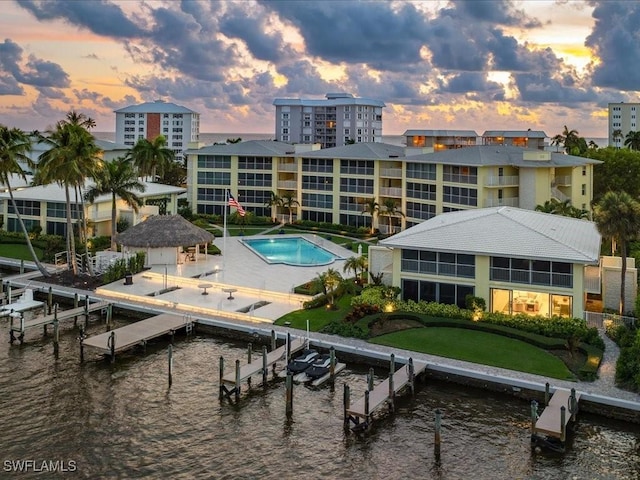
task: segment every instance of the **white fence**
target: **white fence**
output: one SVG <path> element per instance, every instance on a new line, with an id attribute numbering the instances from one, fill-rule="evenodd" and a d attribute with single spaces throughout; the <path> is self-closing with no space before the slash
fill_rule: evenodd
<path id="1" fill-rule="evenodd" d="M 584 311 L 584 317 L 589 327 L 595 327 L 600 329 L 610 324 L 617 325 L 624 325 L 628 327 L 633 327 L 636 323 L 636 317 L 623 316 L 615 314 Z"/>

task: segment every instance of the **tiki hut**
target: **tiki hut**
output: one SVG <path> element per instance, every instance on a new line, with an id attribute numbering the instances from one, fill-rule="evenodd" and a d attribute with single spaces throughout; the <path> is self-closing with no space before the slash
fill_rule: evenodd
<path id="1" fill-rule="evenodd" d="M 214 241 L 215 236 L 211 233 L 196 226 L 179 215 L 155 215 L 142 222 L 129 228 L 116 236 L 116 243 L 121 245 L 123 251 L 144 251 L 146 255 L 146 266 L 176 264 L 191 260 L 196 262 L 202 246 L 206 256 L 206 245 Z"/>

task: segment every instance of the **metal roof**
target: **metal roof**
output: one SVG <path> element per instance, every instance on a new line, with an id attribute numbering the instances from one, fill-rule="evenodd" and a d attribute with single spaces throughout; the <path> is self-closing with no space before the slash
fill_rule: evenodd
<path id="1" fill-rule="evenodd" d="M 180 113 L 195 114 L 196 112 L 183 106 L 168 102 L 165 102 L 161 100 L 157 100 L 153 102 L 148 102 L 136 105 L 132 105 L 116 110 L 115 113 Z"/>
<path id="2" fill-rule="evenodd" d="M 353 159 L 361 159 L 372 160 L 377 159 L 382 160 L 391 158 L 395 159 L 402 158 L 405 153 L 405 147 L 396 145 L 378 142 L 361 142 L 352 144 L 301 153 L 296 156 L 308 158 L 330 158 Z"/>
<path id="3" fill-rule="evenodd" d="M 478 135 L 475 131 L 469 130 L 429 130 L 415 129 L 411 129 L 404 132 L 403 136 L 416 136 L 439 137 L 478 137 Z"/>
<path id="4" fill-rule="evenodd" d="M 218 144 L 206 146 L 199 149 L 190 149 L 186 151 L 186 154 L 230 155 L 235 156 L 241 155 L 258 156 L 284 156 L 293 155 L 295 148 L 292 144 L 270 140 L 252 140 L 237 143 L 227 144 Z"/>
<path id="5" fill-rule="evenodd" d="M 535 259 L 587 264 L 593 264 L 599 261 L 601 237 L 594 222 L 511 207 L 492 207 L 494 208 L 472 209 L 440 214 L 406 230 L 381 241 L 379 245 L 398 248 L 461 253 L 477 255 Z"/>
<path id="6" fill-rule="evenodd" d="M 521 131 L 516 130 L 512 131 L 485 131 L 482 136 L 485 137 L 492 137 L 515 138 L 527 137 L 530 138 L 547 138 L 546 132 L 542 131 L 537 131 L 529 130 Z"/>
<path id="7" fill-rule="evenodd" d="M 355 97 L 351 94 L 347 93 L 328 93 L 325 99 L 278 98 L 274 100 L 273 105 L 278 106 L 309 106 L 313 107 L 318 106 L 364 105 L 368 106 L 385 107 L 385 103 L 379 100 L 367 98 L 361 98 Z"/>

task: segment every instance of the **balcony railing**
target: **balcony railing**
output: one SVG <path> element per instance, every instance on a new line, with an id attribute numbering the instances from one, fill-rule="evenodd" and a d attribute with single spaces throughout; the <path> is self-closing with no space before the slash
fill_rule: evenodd
<path id="1" fill-rule="evenodd" d="M 279 163 L 278 166 L 278 171 L 282 171 L 297 172 L 297 164 L 293 163 Z"/>
<path id="2" fill-rule="evenodd" d="M 288 189 L 292 190 L 297 188 L 297 181 L 293 180 L 280 180 L 282 181 L 278 181 L 277 186 L 278 184 L 278 188 L 284 189 Z"/>
<path id="3" fill-rule="evenodd" d="M 381 177 L 394 178 L 402 178 L 402 169 L 400 168 L 381 168 L 380 171 L 380 175 Z"/>
<path id="4" fill-rule="evenodd" d="M 402 198 L 402 188 L 388 187 L 380 187 L 380 195 L 390 197 L 395 197 Z"/>
<path id="5" fill-rule="evenodd" d="M 484 206 L 487 207 L 508 206 L 513 207 L 519 207 L 519 197 L 509 197 L 511 198 L 493 199 L 484 199 Z"/>
<path id="6" fill-rule="evenodd" d="M 569 186 L 572 184 L 571 180 L 571 176 L 557 176 L 553 179 L 552 184 L 552 186 Z"/>
<path id="7" fill-rule="evenodd" d="M 494 176 L 488 177 L 485 181 L 485 187 L 494 187 L 515 186 L 519 186 L 519 176 L 515 175 L 516 176 Z"/>

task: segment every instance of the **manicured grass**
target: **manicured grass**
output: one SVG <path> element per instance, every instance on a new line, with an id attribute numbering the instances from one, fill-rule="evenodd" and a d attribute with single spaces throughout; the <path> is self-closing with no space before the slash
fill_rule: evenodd
<path id="1" fill-rule="evenodd" d="M 390 346 L 423 353 L 461 360 L 560 379 L 571 380 L 576 379 L 561 360 L 550 353 L 521 341 L 489 333 L 456 328 L 434 327 L 410 329 L 379 336 L 369 340 L 372 343 Z"/>
<path id="2" fill-rule="evenodd" d="M 285 322 L 290 322 L 292 328 L 306 330 L 307 326 L 307 318 L 309 321 L 309 327 L 310 331 L 318 331 L 333 320 L 341 320 L 350 312 L 352 295 L 345 295 L 336 301 L 337 310 L 328 310 L 325 308 L 316 308 L 308 310 L 298 310 L 290 313 L 273 322 L 277 325 L 284 325 Z"/>
<path id="3" fill-rule="evenodd" d="M 27 245 L 21 244 L 17 244 L 3 243 L 1 249 L 2 247 L 2 256 L 4 257 L 17 259 L 19 260 L 32 261 L 33 259 Z M 35 247 L 34 248 L 39 260 L 41 260 L 43 255 L 42 249 Z"/>

